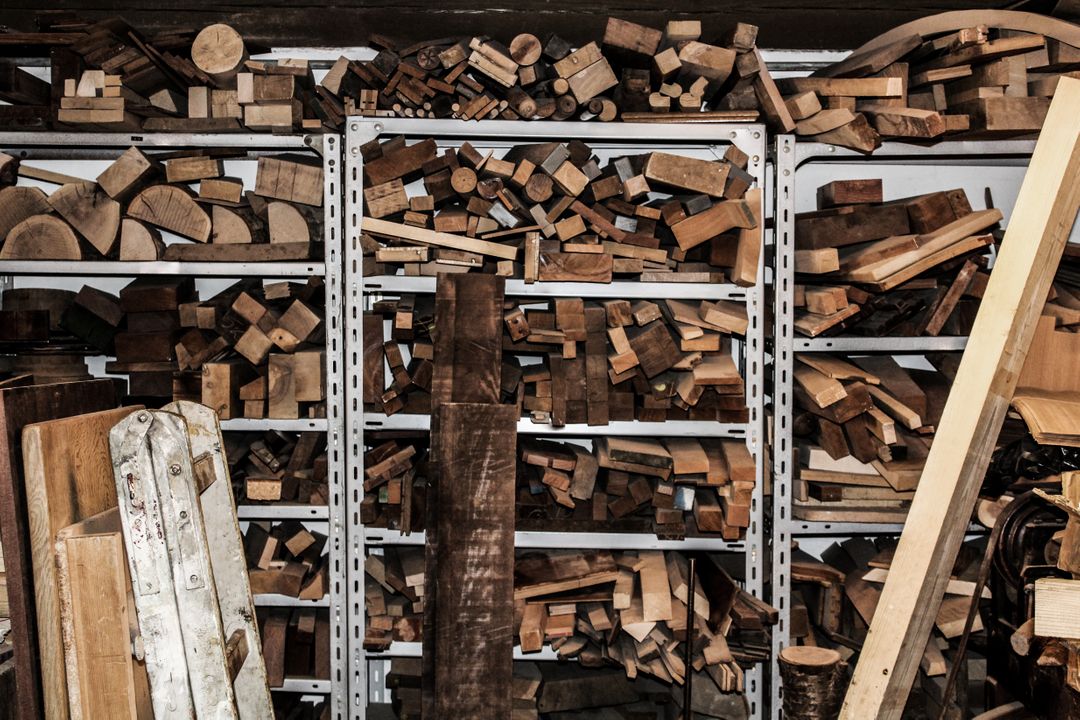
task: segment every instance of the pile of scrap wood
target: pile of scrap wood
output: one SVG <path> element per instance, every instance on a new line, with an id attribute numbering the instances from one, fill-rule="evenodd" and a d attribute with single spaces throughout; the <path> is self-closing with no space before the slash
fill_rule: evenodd
<path id="1" fill-rule="evenodd" d="M 30 166 L 0 152 L 0 239 L 0 260 L 91 260 L 118 259 L 124 261 L 277 261 L 316 258 L 321 251 L 323 172 L 320 159 L 289 155 L 259 157 L 254 191 L 245 191 L 243 180 L 225 176 L 225 160 L 245 157 L 244 152 L 228 149 L 200 149 L 148 154 L 132 146 L 92 181 Z M 48 195 L 40 186 L 58 186 Z M 15 184 L 20 176 L 35 184 Z"/>
<path id="2" fill-rule="evenodd" d="M 795 517 L 806 520 L 843 520 L 855 522 L 902 522 L 913 497 L 955 373 L 957 355 L 933 357 L 938 371 L 903 367 L 887 354 L 847 358 L 823 353 L 796 354 L 794 393 L 797 410 L 793 425 L 799 451 L 798 478 L 793 495 Z"/>
<path id="3" fill-rule="evenodd" d="M 198 31 L 166 32 L 147 38 L 118 17 L 93 22 L 62 12 L 39 16 L 39 33 L 13 33 L 11 44 L 22 38 L 32 56 L 34 47 L 49 47 L 51 84 L 14 65 L 6 64 L 0 77 L 0 98 L 14 104 L 3 114 L 18 125 L 36 127 L 52 124 L 58 128 L 192 132 L 238 131 L 244 128 L 268 132 L 315 131 L 341 124 L 339 117 L 327 115 L 315 97 L 316 88 L 313 73 L 306 60 L 251 61 L 250 46 L 231 26 L 216 23 Z"/>
<path id="4" fill-rule="evenodd" d="M 368 44 L 379 52 L 372 60 L 359 62 L 341 58 L 319 85 L 319 99 L 334 98 L 342 115 L 474 119 L 497 118 L 513 120 L 554 119 L 649 121 L 756 121 L 759 106 L 783 108 L 783 102 L 756 47 L 758 27 L 740 22 L 723 35 L 719 45 L 701 42 L 702 26 L 698 20 L 670 20 L 663 31 L 610 17 L 603 36 L 576 49 L 556 34 L 542 40 L 526 32 L 513 37 L 507 45 L 485 36 L 441 38 L 404 47 L 383 36 L 372 36 Z"/>
<path id="5" fill-rule="evenodd" d="M 790 630 L 793 639 L 801 645 L 832 649 L 852 665 L 856 664 L 892 562 L 896 539 L 885 538 L 874 541 L 865 538 L 852 538 L 828 547 L 819 561 L 801 550 L 795 550 L 791 565 L 792 596 Z M 937 717 L 947 674 L 955 660 L 954 650 L 963 632 L 987 539 L 981 538 L 962 545 L 920 664 L 921 671 L 908 702 L 908 712 L 921 716 L 923 705 L 930 717 Z M 985 647 L 985 633 L 981 615 L 977 614 L 972 629 L 974 636 L 962 664 L 954 692 L 948 702 L 968 709 L 969 682 L 973 697 L 982 697 L 987 660 L 971 647 Z M 983 588 L 981 598 L 987 602 L 991 597 L 990 589 Z M 838 679 L 845 687 L 847 682 L 845 674 Z"/>
<path id="6" fill-rule="evenodd" d="M 327 539 L 325 535 L 308 529 L 298 521 L 293 520 L 274 524 L 267 522 L 251 522 L 244 536 L 244 550 L 247 561 L 252 595 L 271 594 L 313 601 L 321 600 L 329 592 L 328 559 L 323 553 Z"/>
<path id="7" fill-rule="evenodd" d="M 578 298 L 534 299 L 507 302 L 504 321 L 501 392 L 504 402 L 516 405 L 536 423 L 605 425 L 612 421 L 700 420 L 741 423 L 748 420 L 743 376 L 731 353 L 731 335 L 745 335 L 748 324 L 745 304 L 728 301 L 686 301 L 610 300 L 587 303 Z M 364 349 L 364 403 L 389 415 L 397 412 L 429 413 L 431 400 L 433 307 L 431 296 L 407 296 L 379 301 L 363 319 Z M 389 339 L 385 335 L 384 318 L 393 324 Z"/>
<path id="8" fill-rule="evenodd" d="M 680 553 L 655 551 L 616 554 L 606 551 L 521 551 L 515 560 L 515 634 L 522 653 L 534 653 L 549 645 L 562 659 L 573 659 L 589 670 L 576 671 L 586 678 L 598 668 L 615 667 L 628 679 L 646 675 L 669 685 L 683 685 L 688 674 L 694 674 L 694 692 L 707 696 L 743 691 L 743 669 L 767 658 L 768 627 L 776 622 L 776 610 L 740 589 L 722 566 L 720 559 L 709 555 L 694 556 L 693 563 Z M 366 627 L 365 648 L 385 651 L 393 641 L 414 642 L 419 638 L 424 595 L 424 561 L 421 549 L 386 547 L 383 555 L 368 555 L 365 566 Z M 634 702 L 632 698 L 600 702 L 596 706 Z M 540 712 L 546 711 L 541 691 Z"/>
<path id="9" fill-rule="evenodd" d="M 225 449 L 230 469 L 230 475 L 237 487 L 235 497 L 248 503 L 281 502 L 316 505 L 327 505 L 329 499 L 325 434 L 316 432 L 289 433 L 273 430 L 262 433 L 248 433 L 230 432 L 225 434 Z"/>
<path id="10" fill-rule="evenodd" d="M 669 539 L 715 532 L 732 541 L 742 538 L 750 519 L 750 498 L 756 483 L 755 464 L 743 440 L 602 437 L 593 441 L 561 442 L 527 438 L 519 438 L 517 472 L 517 526 L 518 530 L 617 532 L 654 532 Z M 365 454 L 365 495 L 361 507 L 361 520 L 367 526 L 397 529 L 404 533 L 423 529 L 427 460 L 426 437 L 412 442 L 397 438 L 384 441 L 369 439 L 376 445 Z"/>
<path id="11" fill-rule="evenodd" d="M 613 158 L 603 164 L 590 147 L 579 140 L 513 146 L 499 157 L 464 143 L 458 148 L 444 148 L 441 155 L 433 138 L 407 145 L 403 136 L 381 142 L 374 140 L 363 146 L 365 191 L 362 244 L 365 276 L 401 273 L 412 276 L 484 271 L 531 282 L 562 281 L 609 283 L 614 277 L 654 282 L 730 282 L 747 287 L 756 283 L 761 247 L 762 194 L 748 170 L 749 157 L 734 145 L 727 145 L 722 159 L 708 160 L 660 152 Z M 405 185 L 422 179 L 424 194 L 410 196 Z"/>
<path id="12" fill-rule="evenodd" d="M 129 395 L 153 407 L 172 400 L 197 400 L 213 408 L 221 419 L 325 417 L 326 390 L 322 279 L 313 276 L 307 283 L 241 281 L 205 301 L 198 300 L 193 277 L 145 276 L 133 280 L 117 296 L 91 286 L 82 288 L 63 311 L 60 325 L 101 353 L 116 357 L 105 364 L 107 373 L 128 375 Z"/>
<path id="13" fill-rule="evenodd" d="M 843 60 L 814 72 L 810 77 L 787 78 L 777 81 L 792 121 L 776 129 L 795 133 L 802 139 L 838 145 L 870 154 L 885 139 L 895 138 L 929 140 L 960 134 L 966 137 L 1001 137 L 1039 132 L 1061 75 L 1075 76 L 1080 66 L 1080 47 L 998 21 L 993 10 L 986 12 L 988 24 L 926 34 L 892 31 L 886 40 L 873 41 Z M 1067 30 L 1070 38 L 1080 38 L 1074 26 L 1062 21 L 1042 23 Z"/>
<path id="14" fill-rule="evenodd" d="M 795 328 L 800 334 L 812 337 L 845 332 L 869 336 L 967 334 L 989 277 L 987 247 L 995 241 L 991 231 L 1003 216 L 998 209 L 973 210 L 963 189 L 936 192 L 884 202 L 880 179 L 835 180 L 818 189 L 818 210 L 795 215 L 795 269 L 799 279 L 795 289 Z"/>
<path id="15" fill-rule="evenodd" d="M 259 608 L 257 613 L 269 688 L 281 688 L 287 679 L 316 680 L 329 680 L 331 676 L 330 658 L 333 651 L 329 615 L 328 611 L 315 608 Z M 287 714 L 280 717 L 323 719 L 329 717 L 329 705 L 323 706 L 321 713 L 308 703 L 300 703 Z M 282 694 L 274 694 L 275 707 L 282 709 L 294 704 L 280 699 Z"/>
<path id="16" fill-rule="evenodd" d="M 0 346 L 6 354 L 0 365 L 0 387 L 84 380 L 90 377 L 85 357 L 88 351 L 88 344 L 67 328 L 63 319 L 77 295 L 73 291 L 48 288 L 16 288 L 3 290 L 0 314 Z"/>

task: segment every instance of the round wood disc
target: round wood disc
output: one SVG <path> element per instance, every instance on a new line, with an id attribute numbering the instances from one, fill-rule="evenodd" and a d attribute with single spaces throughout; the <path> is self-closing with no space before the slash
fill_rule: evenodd
<path id="1" fill-rule="evenodd" d="M 199 69 L 212 76 L 234 73 L 241 67 L 246 54 L 243 39 L 238 32 L 228 25 L 219 23 L 208 26 L 198 33 L 193 43 L 191 51 L 192 60 Z"/>
<path id="2" fill-rule="evenodd" d="M 531 65 L 535 63 L 540 59 L 542 48 L 540 41 L 536 36 L 528 33 L 523 33 L 516 36 L 512 41 L 510 45 L 510 50 L 511 58 L 520 65 Z"/>
<path id="3" fill-rule="evenodd" d="M 441 65 L 441 61 L 439 57 L 439 51 L 437 47 L 430 46 L 420 49 L 416 55 L 417 63 L 423 70 L 434 70 Z"/>
<path id="4" fill-rule="evenodd" d="M 477 181 L 477 177 L 475 171 L 470 168 L 463 167 L 459 167 L 451 174 L 451 187 L 458 193 L 463 195 L 471 193 L 476 189 Z"/>
<path id="5" fill-rule="evenodd" d="M 782 662 L 792 665 L 806 668 L 834 666 L 843 659 L 837 651 L 831 649 L 813 646 L 789 646 L 781 651 L 779 657 Z"/>

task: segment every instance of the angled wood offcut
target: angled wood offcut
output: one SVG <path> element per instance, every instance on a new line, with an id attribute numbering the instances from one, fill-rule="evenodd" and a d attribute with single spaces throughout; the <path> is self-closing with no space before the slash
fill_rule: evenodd
<path id="1" fill-rule="evenodd" d="M 1032 340 L 1045 297 L 1080 206 L 1080 96 L 1080 80 L 1063 78 L 1060 82 L 1021 189 L 995 266 L 922 474 L 933 481 L 920 482 L 878 608 L 855 671 L 840 717 L 845 720 L 900 718 L 947 583 L 997 437 Z"/>

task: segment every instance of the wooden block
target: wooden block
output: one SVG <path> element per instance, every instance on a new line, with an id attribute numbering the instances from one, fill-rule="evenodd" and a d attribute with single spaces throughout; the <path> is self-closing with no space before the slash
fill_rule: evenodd
<path id="1" fill-rule="evenodd" d="M 322 166 L 305 158 L 296 158 L 289 156 L 259 157 L 255 190 L 256 195 L 312 206 L 321 206 L 324 192 Z M 370 168 L 365 166 L 365 175 L 370 176 Z"/>
<path id="2" fill-rule="evenodd" d="M 818 188 L 818 206 L 823 209 L 847 205 L 881 203 L 883 199 L 881 179 L 859 179 L 855 180 L 843 180 L 833 181 Z"/>
<path id="3" fill-rule="evenodd" d="M 660 185 L 687 191 L 701 193 L 715 197 L 722 197 L 728 173 L 728 165 L 721 163 L 659 152 L 653 152 L 648 155 L 642 171 L 645 178 Z"/>

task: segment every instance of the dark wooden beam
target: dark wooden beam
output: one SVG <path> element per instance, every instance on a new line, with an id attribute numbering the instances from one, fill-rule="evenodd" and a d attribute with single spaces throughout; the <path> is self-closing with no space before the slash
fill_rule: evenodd
<path id="1" fill-rule="evenodd" d="M 281 46 L 363 46 L 371 33 L 380 33 L 407 43 L 452 35 L 485 34 L 505 42 L 524 30 L 541 36 L 554 31 L 575 44 L 601 39 L 608 14 L 661 29 L 669 19 L 702 19 L 706 39 L 717 39 L 740 21 L 760 26 L 759 46 L 770 48 L 847 49 L 859 45 L 892 27 L 925 16 L 949 10 L 1008 7 L 1007 0 L 945 0 L 909 5 L 888 0 L 866 0 L 857 4 L 839 2 L 807 3 L 802 7 L 780 0 L 728 0 L 724 2 L 690 0 L 663 7 L 650 0 L 626 0 L 622 2 L 582 4 L 568 0 L 505 0 L 495 5 L 456 0 L 437 3 L 352 0 L 333 5 L 307 0 L 234 0 L 225 4 L 208 0 L 168 0 L 159 3 L 112 0 L 72 0 L 63 7 L 92 20 L 119 15 L 148 35 L 161 30 L 192 30 L 214 22 L 229 22 L 254 43 Z M 47 4 L 28 0 L 11 0 L 0 11 L 0 24 L 26 31 L 35 28 L 34 15 Z"/>

